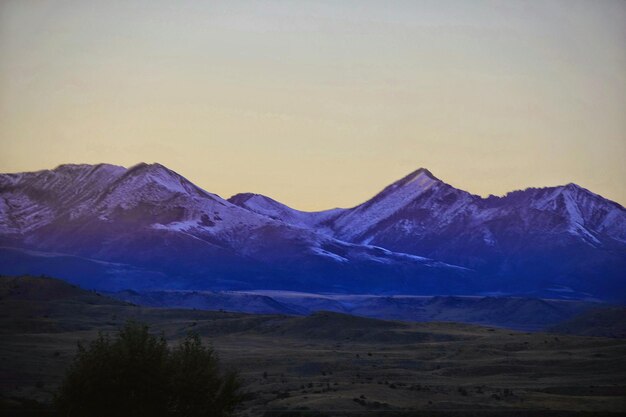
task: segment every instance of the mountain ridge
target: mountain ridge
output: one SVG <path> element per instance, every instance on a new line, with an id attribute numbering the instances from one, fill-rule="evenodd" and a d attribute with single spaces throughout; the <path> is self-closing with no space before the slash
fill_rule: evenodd
<path id="1" fill-rule="evenodd" d="M 44 254 L 51 252 L 77 257 L 72 263 L 97 274 L 93 286 L 107 288 L 107 284 L 125 285 L 131 288 L 143 288 L 149 283 L 136 280 L 141 270 L 150 278 L 149 285 L 168 288 L 221 289 L 280 288 L 347 291 L 366 284 L 384 292 L 405 287 L 447 288 L 464 284 L 459 277 L 466 270 L 429 259 L 341 241 L 324 234 L 252 212 L 199 188 L 179 174 L 159 164 L 138 164 L 126 170 L 108 166 L 63 166 L 53 170 L 0 178 L 0 244 L 4 246 L 4 271 L 45 273 L 47 266 L 64 278 L 61 263 L 68 260 Z M 38 271 L 23 269 L 25 261 L 38 266 Z M 72 279 L 84 281 L 75 270 L 69 270 Z M 111 171 L 109 178 L 102 179 L 96 172 Z M 100 261 L 122 266 L 104 268 Z M 46 213 L 37 221 L 32 221 L 38 213 Z M 118 276 L 128 276 L 128 281 L 120 280 Z M 64 182 L 68 187 L 54 186 Z M 86 259 L 95 261 L 85 265 Z"/>
<path id="2" fill-rule="evenodd" d="M 435 176 L 428 168 L 420 167 L 398 180 L 394 181 L 391 185 L 398 183 L 416 174 L 423 173 L 435 180 L 454 188 L 465 192 L 477 198 L 484 200 L 489 200 L 506 198 L 510 195 L 535 190 L 541 190 L 571 187 L 577 188 L 585 191 L 591 194 L 598 196 L 622 209 L 625 209 L 623 205 L 618 202 L 605 197 L 592 191 L 585 187 L 573 182 L 548 186 L 530 186 L 508 191 L 501 195 L 491 194 L 483 196 L 466 191 L 449 184 Z M 55 172 L 55 171 L 69 169 L 96 169 L 103 168 L 116 169 L 128 171 L 145 167 L 160 167 L 182 177 L 182 175 L 160 163 L 156 162 L 149 163 L 143 162 L 139 162 L 128 167 L 107 163 L 98 163 L 94 164 L 84 163 L 65 163 L 57 165 L 55 168 L 32 171 L 6 172 L 0 173 L 0 186 L 3 185 L 2 181 L 10 178 L 18 178 L 25 174 L 30 175 Z M 348 207 L 336 207 L 327 209 L 315 210 L 304 210 L 293 208 L 283 203 L 279 203 L 303 213 L 317 213 L 335 210 L 346 210 L 357 207 L 363 203 Z M 240 195 L 247 195 L 260 196 L 278 202 L 275 198 L 270 197 L 263 194 L 249 191 L 236 193 L 229 197 L 219 197 L 225 200 L 229 200 Z M 193 184 L 194 183 L 184 177 L 188 181 Z"/>
<path id="3" fill-rule="evenodd" d="M 28 250 L 57 253 L 129 265 L 129 270 L 148 269 L 150 276 L 164 275 L 199 287 L 258 289 L 271 282 L 271 289 L 317 289 L 345 291 L 362 287 L 382 291 L 473 293 L 484 291 L 534 292 L 540 289 L 606 297 L 624 294 L 625 285 L 622 270 L 626 270 L 626 210 L 620 205 L 575 184 L 513 191 L 501 197 L 480 197 L 447 184 L 422 167 L 388 186 L 368 200 L 351 208 L 308 212 L 297 210 L 261 194 L 239 193 L 226 200 L 201 188 L 164 165 L 140 163 L 128 168 L 107 164 L 64 164 L 52 170 L 0 175 L 0 245 Z M 473 277 L 458 275 L 461 269 Z"/>

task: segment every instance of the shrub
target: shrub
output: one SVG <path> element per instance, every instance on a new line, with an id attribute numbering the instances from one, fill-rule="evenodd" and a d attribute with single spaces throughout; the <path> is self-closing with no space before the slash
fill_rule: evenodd
<path id="1" fill-rule="evenodd" d="M 221 373 L 217 356 L 211 348 L 203 346 L 198 336 L 191 334 L 177 347 L 170 350 L 164 338 L 151 335 L 147 325 L 129 322 L 114 338 L 101 334 L 87 347 L 80 344 L 74 361 L 68 370 L 56 398 L 56 405 L 61 415 L 69 417 L 141 417 L 145 416 L 164 417 L 220 417 L 229 415 L 242 398 L 239 393 L 240 383 L 235 373 Z"/>
<path id="2" fill-rule="evenodd" d="M 200 338 L 193 333 L 185 339 L 180 345 L 171 352 L 170 357 L 171 393 L 170 408 L 175 416 L 198 416 L 215 417 L 228 415 L 242 398 L 239 393 L 240 383 L 235 373 L 220 373 L 217 357 L 212 349 L 202 346 Z"/>

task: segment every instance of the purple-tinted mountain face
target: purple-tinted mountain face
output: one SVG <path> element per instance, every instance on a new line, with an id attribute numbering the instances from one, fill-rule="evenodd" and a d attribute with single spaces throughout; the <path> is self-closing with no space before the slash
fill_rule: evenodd
<path id="1" fill-rule="evenodd" d="M 427 169 L 419 169 L 389 186 L 368 201 L 351 209 L 312 213 L 296 212 L 262 196 L 246 199 L 234 195 L 231 201 L 258 213 L 271 212 L 289 222 L 297 217 L 297 223 L 309 225 L 319 231 L 349 242 L 378 246 L 394 251 L 419 255 L 466 267 L 475 271 L 481 276 L 482 283 L 492 291 L 506 293 L 517 292 L 580 296 L 587 294 L 610 299 L 626 299 L 626 210 L 621 206 L 574 184 L 512 192 L 502 197 L 483 198 L 455 188 L 436 178 Z M 264 201 L 263 206 L 255 201 Z"/>
<path id="2" fill-rule="evenodd" d="M 0 181 L 0 273 L 11 274 L 25 273 L 55 275 L 91 288 L 110 289 L 160 289 L 167 288 L 190 289 L 280 289 L 346 292 L 366 291 L 385 292 L 467 292 L 471 287 L 472 271 L 426 258 L 343 241 L 309 227 L 254 212 L 200 189 L 176 173 L 158 164 L 140 164 L 128 169 L 107 165 L 63 165 L 52 171 L 2 175 Z"/>
<path id="3" fill-rule="evenodd" d="M 445 184 L 425 169 L 415 171 L 359 206 L 312 213 L 295 210 L 267 197 L 255 194 L 239 194 L 226 200 L 203 190 L 160 164 L 140 164 L 129 169 L 105 164 L 97 165 L 64 165 L 49 171 L 0 175 L 0 273 L 24 273 L 56 275 L 92 288 L 111 289 L 135 288 L 222 289 L 271 289 L 371 293 L 448 294 L 516 293 L 626 300 L 626 212 L 623 207 L 575 185 L 512 192 L 503 197 L 482 198 Z"/>

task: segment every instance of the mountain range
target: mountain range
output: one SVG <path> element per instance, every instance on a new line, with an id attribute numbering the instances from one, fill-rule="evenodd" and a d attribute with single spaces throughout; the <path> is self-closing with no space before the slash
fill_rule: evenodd
<path id="1" fill-rule="evenodd" d="M 418 169 L 356 207 L 315 212 L 298 211 L 268 197 L 252 193 L 238 194 L 227 200 L 202 189 L 175 172 L 159 164 L 141 164 L 128 168 L 111 165 L 62 165 L 52 170 L 0 175 L 0 274 L 51 274 L 88 288 L 112 291 L 125 290 L 283 290 L 317 292 L 375 294 L 461 295 L 508 294 L 616 301 L 626 301 L 626 211 L 624 207 L 574 184 L 512 192 L 502 197 L 479 197 L 445 183 L 425 169 Z"/>

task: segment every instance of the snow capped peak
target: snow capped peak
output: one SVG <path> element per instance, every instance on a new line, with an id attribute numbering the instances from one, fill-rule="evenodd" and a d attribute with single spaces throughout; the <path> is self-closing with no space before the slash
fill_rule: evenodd
<path id="1" fill-rule="evenodd" d="M 579 196 L 583 198 L 588 198 L 586 197 L 595 198 L 603 198 L 598 195 L 577 184 L 573 183 L 569 183 L 559 187 L 554 187 L 559 189 L 561 193 L 566 193 Z"/>
<path id="2" fill-rule="evenodd" d="M 408 202 L 432 187 L 439 184 L 444 184 L 440 180 L 433 176 L 431 172 L 424 168 L 420 168 L 388 186 L 371 200 L 365 203 L 366 205 L 371 202 L 380 201 L 388 198 L 393 195 L 393 198 L 397 203 Z"/>
<path id="3" fill-rule="evenodd" d="M 128 169 L 110 188 L 101 200 L 105 207 L 111 208 L 118 206 L 125 208 L 132 207 L 142 202 L 149 202 L 153 203 L 169 201 L 179 198 L 189 198 L 193 199 L 199 196 L 208 197 L 214 200 L 221 200 L 219 197 L 204 191 L 174 171 L 158 163 L 149 164 L 140 163 Z"/>
<path id="4" fill-rule="evenodd" d="M 380 194 L 384 194 L 387 192 L 408 186 L 410 185 L 413 188 L 427 188 L 431 186 L 435 183 L 441 183 L 441 181 L 434 176 L 430 171 L 424 168 L 420 168 L 393 183 L 384 189 Z"/>
<path id="5" fill-rule="evenodd" d="M 428 170 L 424 168 L 420 168 L 388 186 L 370 200 L 356 207 L 337 219 L 336 224 L 340 232 L 340 236 L 347 239 L 354 239 L 359 236 L 363 237 L 365 233 L 373 229 L 378 224 L 384 221 L 421 198 L 429 199 L 428 195 L 434 195 L 441 192 L 447 192 L 454 189 L 438 179 Z"/>
<path id="6" fill-rule="evenodd" d="M 73 218 L 90 207 L 93 200 L 126 172 L 125 168 L 118 166 L 106 164 L 91 165 L 85 164 L 67 164 L 59 166 L 52 170 L 45 170 L 0 176 L 1 198 L 3 202 L 0 211 L 0 231 L 15 233 L 25 232 L 46 225 L 58 217 Z"/>
<path id="7" fill-rule="evenodd" d="M 561 187 L 557 187 L 557 201 L 562 202 L 565 209 L 566 216 L 570 225 L 569 231 L 575 234 L 581 235 L 585 240 L 594 243 L 599 243 L 593 235 L 593 231 L 606 234 L 611 237 L 622 242 L 626 241 L 626 211 L 622 206 L 615 202 L 606 199 L 574 183 L 570 183 Z"/>
<path id="8" fill-rule="evenodd" d="M 149 186 L 176 193 L 189 193 L 200 192 L 201 190 L 185 178 L 176 172 L 158 163 L 147 164 L 142 162 L 129 168 L 123 180 L 132 184 L 137 188 Z"/>
<path id="9" fill-rule="evenodd" d="M 413 180 L 421 176 L 425 176 L 432 180 L 440 181 L 439 180 L 439 179 L 435 177 L 432 173 L 432 172 L 425 168 L 421 167 L 403 178 L 403 180 L 409 179 L 413 179 Z"/>

